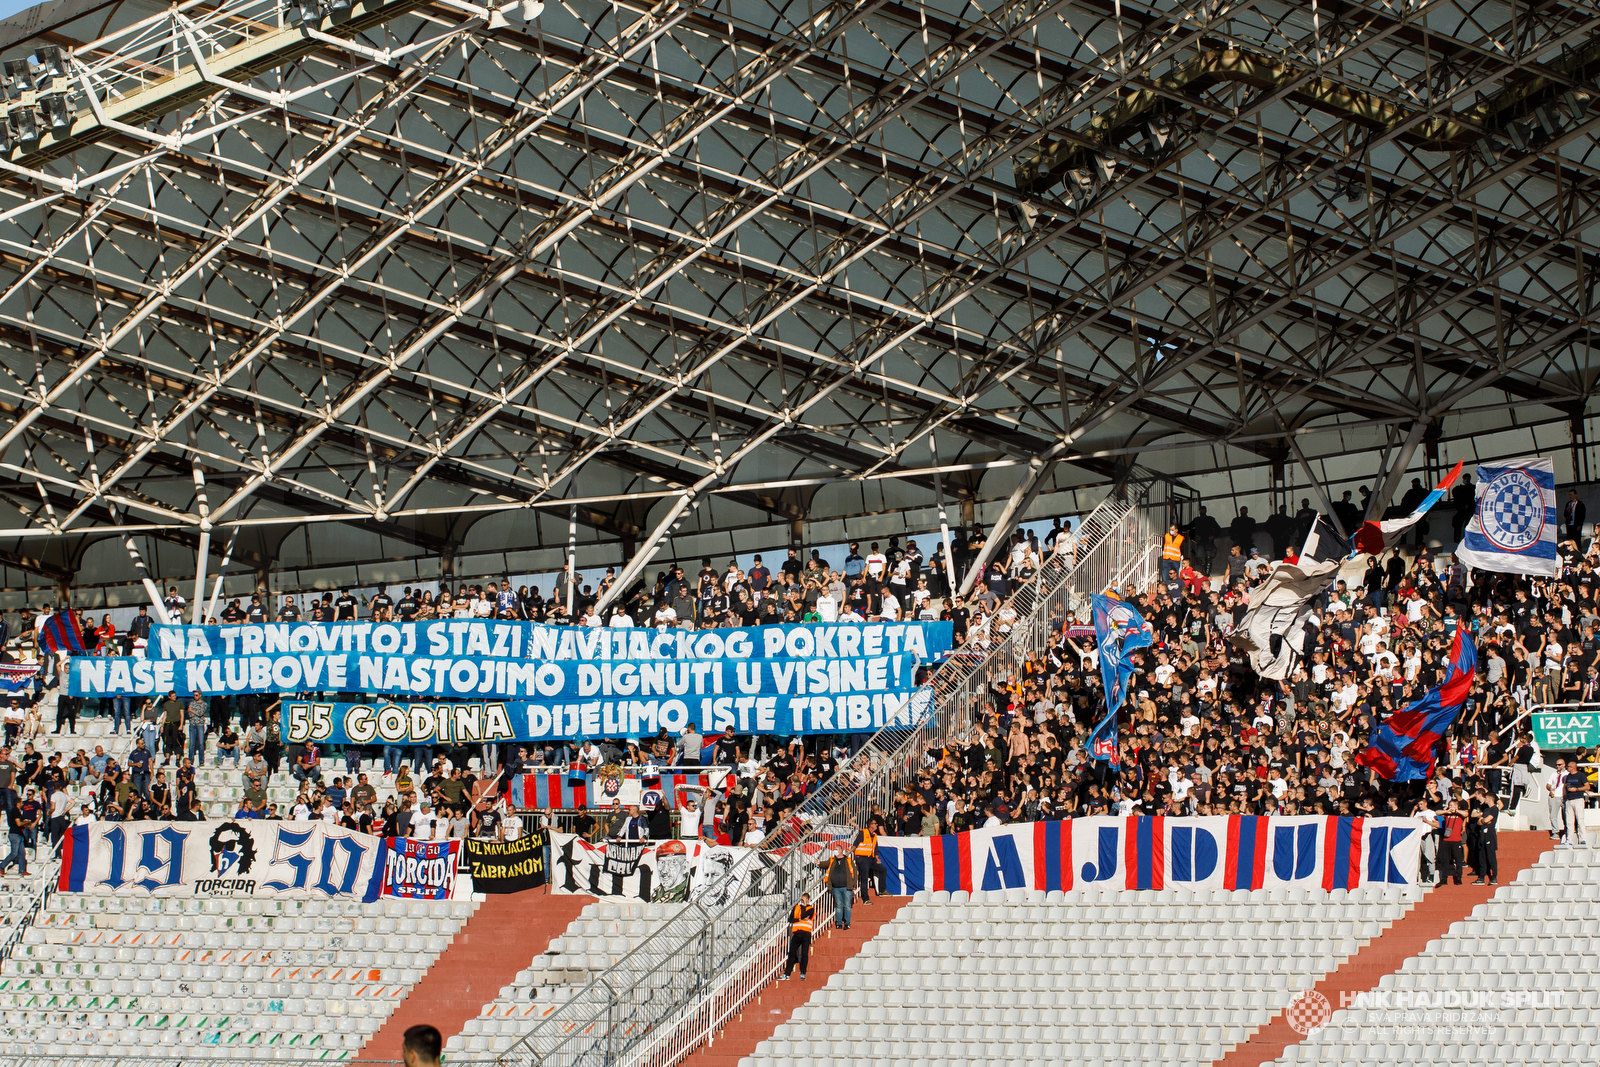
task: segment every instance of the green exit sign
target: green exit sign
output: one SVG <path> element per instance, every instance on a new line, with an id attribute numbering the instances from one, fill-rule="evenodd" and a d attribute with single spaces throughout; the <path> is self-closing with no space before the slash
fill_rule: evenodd
<path id="1" fill-rule="evenodd" d="M 1574 710 L 1532 714 L 1534 737 L 1542 750 L 1567 750 L 1593 747 L 1600 744 L 1600 709 L 1590 711 Z"/>

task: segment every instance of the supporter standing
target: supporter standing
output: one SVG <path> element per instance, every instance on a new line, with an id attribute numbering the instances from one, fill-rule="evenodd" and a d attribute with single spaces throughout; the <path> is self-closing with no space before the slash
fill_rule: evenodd
<path id="1" fill-rule="evenodd" d="M 848 930 L 851 925 L 852 906 L 857 885 L 858 873 L 850 856 L 841 848 L 830 848 L 826 872 L 826 878 L 835 902 L 835 924 L 839 929 Z"/>
<path id="2" fill-rule="evenodd" d="M 1565 758 L 1557 758 L 1554 772 L 1545 784 L 1547 795 L 1547 805 L 1550 818 L 1550 838 L 1557 840 L 1565 839 L 1564 818 L 1566 809 L 1564 792 L 1567 773 Z"/>
<path id="3" fill-rule="evenodd" d="M 1490 885 L 1498 885 L 1497 836 L 1497 824 L 1499 809 L 1493 796 L 1480 786 L 1478 790 L 1476 824 L 1477 841 L 1474 885 L 1484 885 L 1486 876 Z"/>
<path id="4" fill-rule="evenodd" d="M 1588 778 L 1575 759 L 1568 767 L 1564 780 L 1564 794 L 1568 844 L 1586 845 L 1586 838 L 1583 827 L 1583 815 L 1586 798 L 1590 788 Z"/>
<path id="5" fill-rule="evenodd" d="M 877 855 L 877 838 L 881 825 L 875 817 L 863 828 L 858 829 L 852 840 L 859 891 L 863 905 L 871 905 L 869 886 Z"/>
<path id="6" fill-rule="evenodd" d="M 1444 828 L 1438 867 L 1438 884 L 1442 885 L 1453 876 L 1455 885 L 1462 885 L 1463 841 L 1466 821 L 1456 800 L 1452 798 L 1445 807 L 1443 821 Z"/>
<path id="7" fill-rule="evenodd" d="M 791 910 L 790 929 L 790 940 L 785 970 L 778 980 L 789 980 L 794 969 L 798 963 L 801 980 L 806 980 L 816 907 L 812 905 L 809 893 L 802 893 L 800 900 Z M 0 865 L 0 872 L 5 868 Z"/>
<path id="8" fill-rule="evenodd" d="M 197 692 L 191 695 L 186 708 L 186 720 L 188 740 L 188 756 L 196 765 L 203 764 L 209 715 L 207 701 L 203 694 Z"/>

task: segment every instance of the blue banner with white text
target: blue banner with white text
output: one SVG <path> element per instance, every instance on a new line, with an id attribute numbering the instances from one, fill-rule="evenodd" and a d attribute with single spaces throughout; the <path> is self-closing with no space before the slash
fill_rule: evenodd
<path id="1" fill-rule="evenodd" d="M 292 743 L 413 745 L 536 742 L 655 736 L 661 729 L 676 735 L 691 726 L 706 736 L 717 733 L 797 735 L 875 732 L 886 727 L 911 728 L 921 724 L 932 711 L 931 691 L 925 688 L 905 691 L 869 691 L 795 696 L 727 695 L 694 698 L 608 699 L 571 702 L 495 701 L 460 703 L 374 701 L 366 703 L 285 700 L 283 704 L 284 739 Z"/>
<path id="2" fill-rule="evenodd" d="M 68 695 L 90 697 L 126 695 L 163 696 L 172 691 L 180 695 L 283 694 L 334 692 L 383 694 L 390 699 L 441 698 L 454 700 L 533 699 L 566 703 L 615 698 L 789 697 L 903 694 L 914 685 L 918 658 L 905 652 L 827 659 L 612 660 L 588 662 L 392 655 L 337 651 L 333 652 L 216 656 L 182 660 L 147 660 L 134 657 L 72 657 L 69 662 Z"/>

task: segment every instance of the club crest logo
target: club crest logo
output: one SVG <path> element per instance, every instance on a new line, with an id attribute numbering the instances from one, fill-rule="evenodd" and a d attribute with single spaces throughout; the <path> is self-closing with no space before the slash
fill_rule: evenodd
<path id="1" fill-rule="evenodd" d="M 1546 506 L 1542 489 L 1529 473 L 1520 469 L 1504 471 L 1484 487 L 1479 505 L 1480 528 L 1484 537 L 1501 551 L 1516 552 L 1525 550 L 1539 541 L 1546 523 Z"/>

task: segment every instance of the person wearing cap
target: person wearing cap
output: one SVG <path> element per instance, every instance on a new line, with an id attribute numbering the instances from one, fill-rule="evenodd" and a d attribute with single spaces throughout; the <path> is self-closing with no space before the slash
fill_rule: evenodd
<path id="1" fill-rule="evenodd" d="M 429 841 L 433 839 L 436 819 L 433 813 L 431 803 L 426 797 L 420 800 L 419 809 L 413 816 L 411 822 L 411 838 L 422 841 Z"/>

